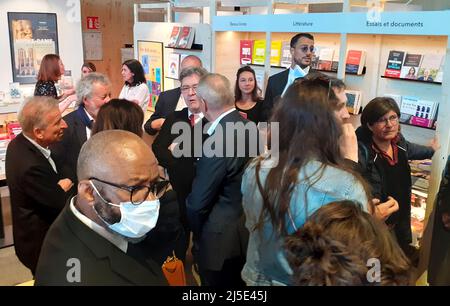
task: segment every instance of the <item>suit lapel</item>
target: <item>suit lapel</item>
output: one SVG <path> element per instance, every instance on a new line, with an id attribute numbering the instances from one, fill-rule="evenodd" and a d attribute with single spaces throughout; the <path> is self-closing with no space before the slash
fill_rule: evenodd
<path id="1" fill-rule="evenodd" d="M 75 120 L 74 121 L 75 126 L 74 127 L 74 131 L 80 144 L 80 148 L 87 140 L 86 127 L 84 123 L 82 121 L 77 115 Z"/>

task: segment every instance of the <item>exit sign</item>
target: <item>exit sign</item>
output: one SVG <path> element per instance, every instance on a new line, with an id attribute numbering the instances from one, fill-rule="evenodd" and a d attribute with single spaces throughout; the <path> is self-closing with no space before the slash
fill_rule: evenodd
<path id="1" fill-rule="evenodd" d="M 99 17 L 87 17 L 87 29 L 92 29 L 94 30 L 99 29 L 100 25 L 99 24 Z"/>

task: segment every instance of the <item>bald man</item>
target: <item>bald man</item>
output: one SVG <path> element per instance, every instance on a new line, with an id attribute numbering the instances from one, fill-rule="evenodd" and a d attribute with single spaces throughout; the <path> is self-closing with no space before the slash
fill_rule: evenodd
<path id="1" fill-rule="evenodd" d="M 111 130 L 99 133 L 91 137 L 82 147 L 77 164 L 78 186 L 78 195 L 73 197 L 50 229 L 44 242 L 36 273 L 36 285 L 166 285 L 160 266 L 143 254 L 130 251 L 135 243 L 142 241 L 155 226 L 159 215 L 159 199 L 166 190 L 168 185 L 166 181 L 159 181 L 156 159 L 147 145 L 137 136 L 129 132 L 117 130 Z"/>
<path id="2" fill-rule="evenodd" d="M 167 116 L 171 114 L 175 111 L 179 111 L 183 109 L 187 106 L 182 96 L 180 87 L 178 87 L 173 89 L 162 92 L 159 97 L 155 107 L 155 112 L 151 116 L 144 126 L 146 132 L 151 135 L 156 135 L 160 131 L 163 124 Z M 201 59 L 194 55 L 187 55 L 182 61 L 180 65 L 180 72 L 186 68 L 203 67 Z"/>
<path id="3" fill-rule="evenodd" d="M 6 155 L 6 178 L 10 193 L 13 223 L 13 234 L 16 254 L 21 262 L 34 274 L 42 243 L 49 227 L 63 208 L 68 196 L 67 192 L 72 186 L 71 180 L 63 178 L 60 171 L 52 157 L 48 146 L 61 140 L 67 125 L 61 117 L 57 100 L 47 97 L 33 97 L 27 102 L 17 116 L 22 128 L 22 133 L 9 143 Z"/>

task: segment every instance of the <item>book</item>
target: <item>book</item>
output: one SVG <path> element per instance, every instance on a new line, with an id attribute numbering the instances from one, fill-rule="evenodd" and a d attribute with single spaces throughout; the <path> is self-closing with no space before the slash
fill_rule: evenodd
<path id="1" fill-rule="evenodd" d="M 435 81 L 436 82 L 442 83 L 443 79 L 444 67 L 445 61 L 445 57 L 442 57 L 441 65 L 440 66 L 439 71 L 438 71 L 436 76 Z"/>
<path id="2" fill-rule="evenodd" d="M 281 61 L 280 66 L 287 68 L 288 68 L 291 66 L 292 60 L 292 55 L 290 49 L 290 42 L 284 41 L 283 43 L 282 41 L 281 57 Z"/>
<path id="3" fill-rule="evenodd" d="M 362 50 L 348 50 L 347 54 L 346 63 L 346 73 L 355 73 L 359 75 L 361 75 L 362 74 L 365 63 L 366 56 L 366 52 Z"/>
<path id="4" fill-rule="evenodd" d="M 168 72 L 167 76 L 171 78 L 178 79 L 179 75 L 180 58 L 180 54 L 175 53 L 171 53 L 170 55 L 169 53 L 168 66 Z"/>
<path id="5" fill-rule="evenodd" d="M 400 78 L 409 79 L 417 79 L 421 62 L 422 60 L 422 55 L 420 54 L 411 54 L 407 53 L 405 57 L 405 58 L 402 69 L 401 68 Z"/>
<path id="6" fill-rule="evenodd" d="M 438 54 L 425 54 L 422 61 L 418 74 L 417 80 L 433 82 L 436 78 L 440 68 L 443 57 L 442 55 Z"/>
<path id="7" fill-rule="evenodd" d="M 339 61 L 340 54 L 340 50 L 338 47 L 334 52 L 332 61 L 331 70 L 332 72 L 336 72 L 338 71 Z"/>
<path id="8" fill-rule="evenodd" d="M 320 69 L 319 68 L 320 52 L 322 48 L 325 48 L 321 46 L 315 46 L 315 51 L 312 57 L 311 64 L 311 68 L 316 70 Z"/>
<path id="9" fill-rule="evenodd" d="M 252 56 L 252 63 L 255 64 L 264 65 L 265 59 L 265 54 L 266 44 L 265 40 L 255 40 L 254 43 L 253 51 Z"/>
<path id="10" fill-rule="evenodd" d="M 252 54 L 253 44 L 253 40 L 241 40 L 240 43 L 240 64 L 243 65 L 247 65 L 252 63 Z"/>
<path id="11" fill-rule="evenodd" d="M 389 53 L 389 57 L 388 57 L 386 69 L 384 75 L 384 76 L 394 78 L 400 78 L 400 75 L 404 58 L 405 52 L 403 51 L 397 51 L 391 50 Z"/>
<path id="12" fill-rule="evenodd" d="M 172 30 L 168 43 L 168 47 L 175 47 L 177 46 L 177 42 L 181 32 L 181 28 L 178 26 L 174 26 L 172 29 Z"/>
<path id="13" fill-rule="evenodd" d="M 400 122 L 406 123 L 417 126 L 430 128 L 433 127 L 438 105 L 438 103 L 434 101 L 424 100 L 417 97 L 409 96 L 402 96 L 402 104 L 400 110 L 401 113 Z"/>
<path id="14" fill-rule="evenodd" d="M 282 42 L 280 41 L 272 41 L 271 44 L 270 64 L 272 66 L 280 66 L 281 58 L 281 54 Z"/>
<path id="15" fill-rule="evenodd" d="M 190 49 L 192 46 L 194 39 L 195 30 L 193 27 L 189 27 L 185 26 L 186 27 L 182 27 L 179 39 L 176 45 L 176 47 L 186 49 Z"/>
<path id="16" fill-rule="evenodd" d="M 320 70 L 331 71 L 332 62 L 334 53 L 334 49 L 330 48 L 322 48 L 320 51 L 319 55 L 318 68 Z"/>
<path id="17" fill-rule="evenodd" d="M 359 114 L 359 113 L 361 106 L 361 91 L 353 90 L 345 90 L 345 93 L 347 98 L 347 102 L 346 106 L 349 113 L 354 114 Z"/>

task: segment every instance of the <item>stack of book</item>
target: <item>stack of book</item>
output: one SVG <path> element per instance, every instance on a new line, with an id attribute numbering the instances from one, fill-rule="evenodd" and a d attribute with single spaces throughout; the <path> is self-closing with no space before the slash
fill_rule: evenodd
<path id="1" fill-rule="evenodd" d="M 174 26 L 171 33 L 168 43 L 168 47 L 186 49 L 191 49 L 194 40 L 195 32 L 195 28 L 186 26 L 182 27 L 178 26 Z"/>

